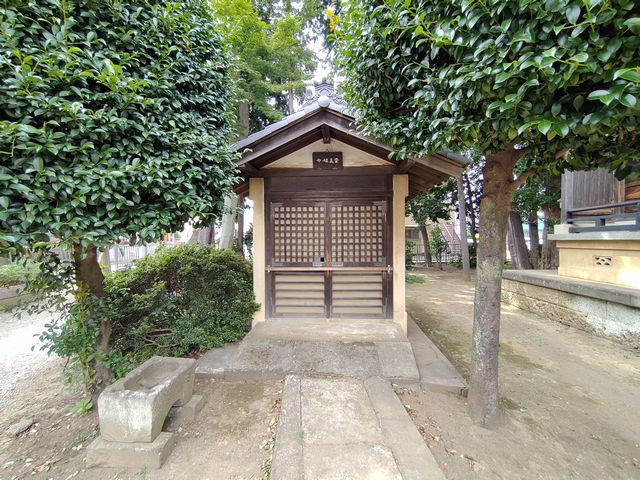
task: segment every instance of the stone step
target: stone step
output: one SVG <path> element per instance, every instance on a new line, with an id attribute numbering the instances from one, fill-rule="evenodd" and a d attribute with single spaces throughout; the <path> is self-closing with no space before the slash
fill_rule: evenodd
<path id="1" fill-rule="evenodd" d="M 288 374 L 307 374 L 330 375 L 364 378 L 379 375 L 390 380 L 407 383 L 416 383 L 420 378 L 410 343 L 406 341 L 368 342 L 350 342 L 319 340 L 315 341 L 285 340 L 257 337 L 250 334 L 240 343 L 209 351 L 198 360 L 196 375 L 202 377 L 223 378 L 229 380 L 252 380 L 272 378 L 280 378 Z"/>

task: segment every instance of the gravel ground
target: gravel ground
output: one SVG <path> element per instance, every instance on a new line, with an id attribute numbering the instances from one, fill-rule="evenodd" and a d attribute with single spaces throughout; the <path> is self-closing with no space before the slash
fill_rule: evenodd
<path id="1" fill-rule="evenodd" d="M 44 325 L 52 319 L 51 314 L 45 312 L 37 315 L 28 315 L 24 312 L 19 319 L 16 310 L 12 311 L 0 311 L 0 373 L 0 409 L 4 409 L 14 400 L 21 385 L 46 370 L 51 364 L 59 362 L 57 358 L 48 356 L 46 352 L 40 350 L 41 344 L 37 336 L 45 329 Z"/>

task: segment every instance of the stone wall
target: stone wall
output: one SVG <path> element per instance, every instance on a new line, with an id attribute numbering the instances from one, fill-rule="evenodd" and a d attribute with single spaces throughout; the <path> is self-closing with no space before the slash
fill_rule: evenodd
<path id="1" fill-rule="evenodd" d="M 616 295 L 615 286 L 590 285 L 576 280 L 559 277 L 555 272 L 551 273 L 528 271 L 506 271 L 502 286 L 502 297 L 504 302 L 553 320 L 598 335 L 614 339 L 635 348 L 640 348 L 640 306 L 635 303 L 638 299 L 625 289 L 620 289 L 620 294 Z"/>

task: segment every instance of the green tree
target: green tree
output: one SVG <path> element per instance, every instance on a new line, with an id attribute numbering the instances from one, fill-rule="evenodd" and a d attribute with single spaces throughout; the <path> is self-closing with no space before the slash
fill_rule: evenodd
<path id="1" fill-rule="evenodd" d="M 5 2 L 0 13 L 0 106 L 0 250 L 18 253 L 43 241 L 73 250 L 74 265 L 70 273 L 76 281 L 78 298 L 104 296 L 103 275 L 98 262 L 98 249 L 124 238 L 146 242 L 159 240 L 165 232 L 180 230 L 192 218 L 208 224 L 221 212 L 223 195 L 234 182 L 233 158 L 229 148 L 228 107 L 231 95 L 230 66 L 206 0 L 161 1 L 143 0 L 116 2 L 42 0 L 37 2 Z M 97 343 L 98 382 L 109 380 L 110 372 L 99 363 L 108 350 L 111 326 L 102 318 Z"/>
<path id="2" fill-rule="evenodd" d="M 416 222 L 421 233 L 425 255 L 425 264 L 428 268 L 433 266 L 431 254 L 430 243 L 427 227 L 428 222 L 436 223 L 440 220 L 448 219 L 450 215 L 451 205 L 451 194 L 455 186 L 452 181 L 448 181 L 412 199 L 406 206 L 407 211 Z"/>
<path id="3" fill-rule="evenodd" d="M 313 52 L 307 47 L 303 32 L 304 21 L 294 13 L 287 13 L 273 5 L 256 6 L 249 0 L 211 0 L 211 6 L 214 16 L 221 21 L 221 28 L 227 45 L 236 59 L 236 108 L 241 103 L 246 103 L 249 108 L 249 132 L 239 132 L 242 136 L 262 129 L 267 125 L 279 120 L 291 111 L 291 104 L 296 96 L 301 97 L 304 92 L 304 81 L 310 78 L 316 64 Z"/>
<path id="4" fill-rule="evenodd" d="M 468 399 L 472 417 L 483 426 L 494 427 L 500 419 L 498 380 L 498 358 L 500 315 L 500 291 L 508 213 L 514 192 L 537 170 L 557 175 L 563 170 L 604 166 L 622 176 L 630 174 L 640 155 L 637 128 L 639 110 L 635 108 L 639 92 L 638 84 L 621 76 L 637 72 L 640 61 L 640 21 L 635 1 L 625 0 L 579 2 L 575 0 L 539 0 L 479 2 L 455 0 L 449 2 L 389 0 L 381 4 L 355 0 L 343 6 L 343 15 L 338 27 L 339 60 L 346 79 L 345 91 L 367 133 L 395 145 L 399 159 L 409 154 L 425 155 L 444 148 L 462 151 L 475 147 L 487 157 L 483 170 L 483 196 L 481 201 L 472 358 L 473 366 Z M 526 166 L 517 178 L 513 170 L 521 158 Z"/>
<path id="5" fill-rule="evenodd" d="M 322 40 L 325 46 L 331 47 L 331 34 L 330 23 L 326 14 L 328 8 L 335 14 L 339 14 L 341 10 L 341 0 L 302 0 L 295 2 L 288 0 L 252 0 L 257 12 L 263 21 L 270 22 L 273 18 L 280 17 L 284 15 L 294 15 L 302 21 L 303 27 L 302 35 L 306 43 L 313 40 Z"/>
<path id="6" fill-rule="evenodd" d="M 430 248 L 433 255 L 437 258 L 438 264 L 440 269 L 442 269 L 442 254 L 446 252 L 448 247 L 447 241 L 444 237 L 440 228 L 436 226 L 433 228 L 431 237 L 429 243 Z"/>

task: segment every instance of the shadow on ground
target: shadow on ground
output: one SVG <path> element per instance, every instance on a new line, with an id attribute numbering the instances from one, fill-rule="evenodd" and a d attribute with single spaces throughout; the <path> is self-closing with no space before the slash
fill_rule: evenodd
<path id="1" fill-rule="evenodd" d="M 609 340 L 597 337 L 507 305 L 502 306 L 500 369 L 501 404 L 506 413 L 506 422 L 497 432 L 491 432 L 474 426 L 469 420 L 464 397 L 439 393 L 429 393 L 400 389 L 398 393 L 417 426 L 449 479 L 485 478 L 522 479 L 640 479 L 640 430 L 638 426 L 638 406 L 640 402 L 640 357 L 637 353 Z M 473 314 L 473 283 L 464 282 L 459 272 L 419 272 L 425 279 L 424 283 L 407 285 L 408 312 L 467 379 L 470 371 L 470 351 Z"/>

